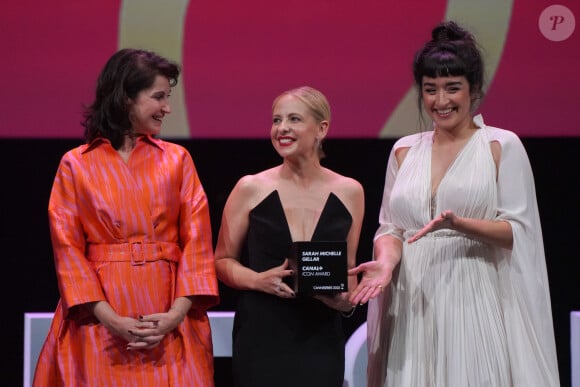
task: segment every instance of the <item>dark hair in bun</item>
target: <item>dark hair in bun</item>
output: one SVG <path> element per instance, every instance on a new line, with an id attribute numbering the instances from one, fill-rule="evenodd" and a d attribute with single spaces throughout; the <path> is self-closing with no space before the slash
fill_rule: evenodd
<path id="1" fill-rule="evenodd" d="M 432 40 L 428 42 L 416 53 L 413 65 L 413 72 L 416 85 L 421 91 L 423 75 L 432 78 L 454 76 L 465 76 L 469 84 L 473 107 L 483 98 L 484 68 L 481 54 L 473 35 L 452 21 L 447 21 L 439 24 L 432 31 Z M 419 106 L 421 101 L 421 93 L 419 93 Z"/>

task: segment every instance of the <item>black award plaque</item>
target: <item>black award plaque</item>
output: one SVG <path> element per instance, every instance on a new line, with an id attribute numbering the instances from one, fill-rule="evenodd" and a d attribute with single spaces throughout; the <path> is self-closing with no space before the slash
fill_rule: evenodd
<path id="1" fill-rule="evenodd" d="M 294 292 L 302 294 L 323 294 L 343 292 L 348 291 L 347 260 L 347 245 L 346 241 L 298 241 L 293 243 L 292 250 L 289 259 L 289 266 L 294 272 L 293 278 L 290 278 L 288 283 Z"/>

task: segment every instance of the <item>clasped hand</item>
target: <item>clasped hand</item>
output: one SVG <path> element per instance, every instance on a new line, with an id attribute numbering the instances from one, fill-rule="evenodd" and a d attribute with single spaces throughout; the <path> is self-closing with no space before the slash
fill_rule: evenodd
<path id="1" fill-rule="evenodd" d="M 125 331 L 129 334 L 127 348 L 129 350 L 135 350 L 150 349 L 155 347 L 160 344 L 165 335 L 174 330 L 183 320 L 184 316 L 177 311 L 172 309 L 167 312 L 152 314 L 144 316 L 139 316 L 138 320 L 132 319 L 134 323 Z"/>

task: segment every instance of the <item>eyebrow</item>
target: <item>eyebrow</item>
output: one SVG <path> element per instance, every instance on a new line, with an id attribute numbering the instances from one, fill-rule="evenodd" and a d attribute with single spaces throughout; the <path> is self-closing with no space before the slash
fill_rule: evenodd
<path id="1" fill-rule="evenodd" d="M 463 85 L 463 82 L 461 81 L 449 81 L 451 82 L 446 82 L 445 85 L 446 87 L 450 86 Z M 424 81 L 423 86 L 435 86 L 437 85 L 433 82 L 425 82 Z"/>

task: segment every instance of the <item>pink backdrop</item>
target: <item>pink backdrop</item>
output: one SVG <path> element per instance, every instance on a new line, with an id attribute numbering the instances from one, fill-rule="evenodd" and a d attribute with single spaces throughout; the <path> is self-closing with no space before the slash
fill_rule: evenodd
<path id="1" fill-rule="evenodd" d="M 445 17 L 448 4 L 445 0 L 415 1 L 288 0 L 283 2 L 249 0 L 243 1 L 189 2 L 184 15 L 182 53 L 183 76 L 180 80 L 183 86 L 189 137 L 218 138 L 263 138 L 269 134 L 271 100 L 284 89 L 307 84 L 318 88 L 328 96 L 333 112 L 331 135 L 335 137 L 379 137 L 383 126 L 412 84 L 411 63 L 414 52 L 429 36 L 431 28 Z M 90 103 L 96 78 L 106 59 L 119 48 L 120 0 L 56 0 L 49 2 L 22 0 L 4 4 L 0 19 L 0 37 L 3 49 L 0 71 L 2 82 L 0 137 L 79 137 L 83 134 L 80 125 L 82 104 Z M 553 3 L 539 0 L 514 0 L 512 8 L 502 10 L 511 14 L 501 58 L 481 109 L 488 124 L 510 129 L 522 136 L 580 136 L 580 125 L 574 113 L 578 103 L 580 56 L 580 4 L 577 0 L 557 1 L 576 15 L 576 28 L 568 39 L 553 42 L 543 35 L 538 25 L 541 12 Z M 491 27 L 495 21 L 490 15 L 480 14 Z"/>

